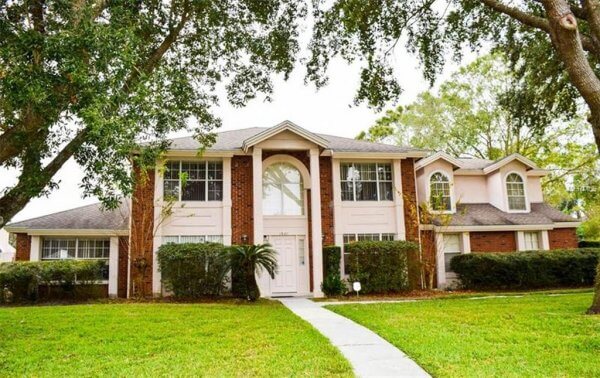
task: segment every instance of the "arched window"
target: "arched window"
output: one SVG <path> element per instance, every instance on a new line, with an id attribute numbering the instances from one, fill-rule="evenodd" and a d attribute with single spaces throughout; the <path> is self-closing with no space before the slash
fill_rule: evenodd
<path id="1" fill-rule="evenodd" d="M 444 174 L 440 172 L 436 172 L 430 176 L 430 204 L 433 210 L 438 211 L 452 211 L 452 204 L 450 186 L 450 181 L 448 177 Z"/>
<path id="2" fill-rule="evenodd" d="M 292 165 L 288 163 L 274 163 L 267 168 L 263 175 L 263 215 L 302 215 L 304 210 L 304 198 L 302 181 L 302 177 L 300 171 Z"/>
<path id="3" fill-rule="evenodd" d="M 506 186 L 507 190 L 508 206 L 509 210 L 526 210 L 526 203 L 524 183 L 522 177 L 515 173 L 510 173 L 506 178 Z"/>

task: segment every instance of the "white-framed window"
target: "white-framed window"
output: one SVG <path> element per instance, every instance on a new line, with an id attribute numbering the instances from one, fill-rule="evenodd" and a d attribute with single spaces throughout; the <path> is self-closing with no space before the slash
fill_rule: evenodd
<path id="1" fill-rule="evenodd" d="M 110 239 L 67 238 L 43 238 L 42 253 L 41 260 L 48 260 L 73 259 L 98 259 L 105 260 L 109 258 L 110 252 Z"/>
<path id="2" fill-rule="evenodd" d="M 340 167 L 341 191 L 342 201 L 393 201 L 393 196 L 392 169 L 390 163 L 342 163 Z"/>
<path id="3" fill-rule="evenodd" d="M 300 266 L 304 266 L 306 262 L 305 251 L 305 238 L 300 236 L 297 240 L 298 246 L 298 252 L 299 264 Z"/>
<path id="4" fill-rule="evenodd" d="M 162 236 L 162 244 L 173 243 L 177 244 L 186 243 L 223 243 L 223 235 L 172 235 L 168 236 Z"/>
<path id="5" fill-rule="evenodd" d="M 430 177 L 429 183 L 430 191 L 430 205 L 433 211 L 452 211 L 451 184 L 448 175 L 441 172 L 435 172 Z"/>
<path id="6" fill-rule="evenodd" d="M 453 273 L 450 266 L 451 259 L 456 256 L 462 254 L 461 239 L 461 234 L 442 234 L 443 240 L 444 261 L 446 273 Z"/>
<path id="7" fill-rule="evenodd" d="M 540 248 L 540 233 L 536 231 L 526 231 L 524 232 L 523 233 L 524 239 L 524 243 L 523 250 L 527 251 L 534 250 L 539 250 Z"/>
<path id="8" fill-rule="evenodd" d="M 304 211 L 304 193 L 301 172 L 291 164 L 287 163 L 275 163 L 268 166 L 263 175 L 263 215 L 303 215 Z"/>
<path id="9" fill-rule="evenodd" d="M 108 262 L 110 254 L 110 239 L 82 238 L 43 238 L 42 244 L 41 260 L 47 261 L 50 260 L 78 259 L 85 260 L 104 260 Z M 109 264 L 107 263 L 103 266 L 102 275 L 102 280 L 108 280 L 109 276 Z"/>
<path id="10" fill-rule="evenodd" d="M 163 197 L 172 197 L 180 201 L 222 201 L 223 183 L 223 166 L 221 161 L 169 161 L 165 163 L 165 170 L 163 178 Z"/>
<path id="11" fill-rule="evenodd" d="M 520 175 L 516 173 L 509 173 L 506 178 L 506 185 L 508 205 L 508 209 L 511 211 L 523 211 L 527 209 L 524 181 Z"/>
<path id="12" fill-rule="evenodd" d="M 349 253 L 346 252 L 344 246 L 351 243 L 358 241 L 392 241 L 396 239 L 396 235 L 392 233 L 351 233 L 343 234 L 343 244 L 342 248 L 343 252 L 343 260 L 344 272 L 349 272 Z"/>

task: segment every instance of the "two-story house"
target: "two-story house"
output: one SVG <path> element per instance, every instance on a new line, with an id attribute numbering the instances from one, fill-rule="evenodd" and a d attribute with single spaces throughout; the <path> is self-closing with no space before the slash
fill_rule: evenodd
<path id="1" fill-rule="evenodd" d="M 524 157 L 515 155 L 496 161 L 457 159 L 441 153 L 432 155 L 420 149 L 394 146 L 314 133 L 286 121 L 269 128 L 250 128 L 218 133 L 215 143 L 198 156 L 199 143 L 191 137 L 173 139 L 169 149 L 153 170 L 140 174 L 131 200 L 124 201 L 118 210 L 102 212 L 99 205 L 92 205 L 11 224 L 5 229 L 17 234 L 17 260 L 39 260 L 91 258 L 108 260 L 109 271 L 105 284 L 107 295 L 123 297 L 135 290 L 136 274 L 134 256 L 142 256 L 151 274 L 144 275 L 145 291 L 160 295 L 163 291 L 156 256 L 157 249 L 164 243 L 217 241 L 226 245 L 269 242 L 277 250 L 279 269 L 275 279 L 261 274 L 259 284 L 263 296 L 305 295 L 322 296 L 321 283 L 323 278 L 322 245 L 341 245 L 359 240 L 410 240 L 421 243 L 435 261 L 439 287 L 446 285 L 448 258 L 457 253 L 576 247 L 575 228 L 578 222 L 543 203 L 540 180 L 545 173 Z M 439 217 L 428 223 L 421 223 L 417 204 L 433 201 Z"/>

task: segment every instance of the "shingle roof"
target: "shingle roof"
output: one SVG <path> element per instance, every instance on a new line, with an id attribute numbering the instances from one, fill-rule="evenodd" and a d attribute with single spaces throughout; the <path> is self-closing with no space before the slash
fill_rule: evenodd
<path id="1" fill-rule="evenodd" d="M 18 228 L 42 230 L 59 230 L 66 229 L 89 230 L 111 230 L 120 231 L 128 229 L 129 217 L 129 201 L 123 201 L 119 208 L 114 210 L 104 211 L 100 203 L 93 204 L 47 215 L 19 222 L 9 224 L 6 226 L 7 230 Z"/>
<path id="2" fill-rule="evenodd" d="M 397 153 L 416 152 L 422 152 L 426 150 L 408 147 L 383 144 L 329 135 L 314 133 L 328 142 L 328 148 L 334 151 L 347 152 L 393 152 Z M 217 135 L 216 142 L 206 150 L 210 151 L 228 151 L 241 149 L 243 141 L 268 129 L 263 127 L 253 127 L 251 128 L 219 132 Z M 170 150 L 195 150 L 200 147 L 199 143 L 191 136 L 171 139 Z"/>
<path id="3" fill-rule="evenodd" d="M 510 213 L 502 211 L 490 204 L 486 203 L 479 203 L 475 204 L 458 204 L 456 213 L 451 215 L 449 225 L 445 221 L 439 218 L 433 220 L 433 223 L 438 226 L 481 226 L 504 225 L 551 225 L 556 222 L 577 222 L 577 220 L 545 203 L 531 203 L 531 208 L 529 213 Z"/>
<path id="4" fill-rule="evenodd" d="M 486 159 L 474 158 L 458 158 L 458 159 L 461 163 L 463 169 L 482 169 L 494 163 L 495 163 L 495 161 Z"/>

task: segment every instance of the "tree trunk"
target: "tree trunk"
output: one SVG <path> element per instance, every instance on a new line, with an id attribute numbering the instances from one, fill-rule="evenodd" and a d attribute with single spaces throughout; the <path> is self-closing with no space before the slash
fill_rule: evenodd
<path id="1" fill-rule="evenodd" d="M 586 313 L 591 314 L 600 314 L 600 261 L 599 263 L 596 270 L 596 272 L 595 293 L 592 305 L 591 306 Z"/>

